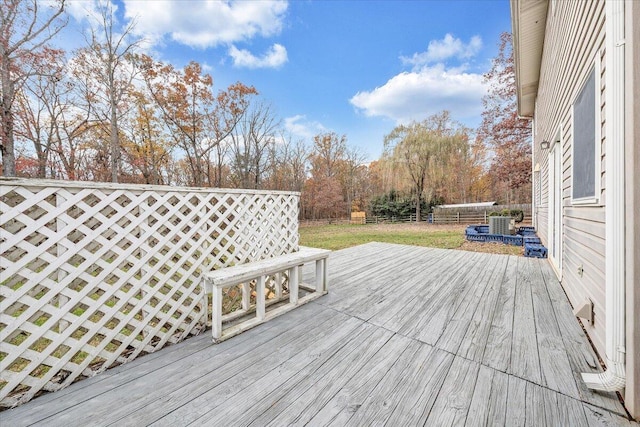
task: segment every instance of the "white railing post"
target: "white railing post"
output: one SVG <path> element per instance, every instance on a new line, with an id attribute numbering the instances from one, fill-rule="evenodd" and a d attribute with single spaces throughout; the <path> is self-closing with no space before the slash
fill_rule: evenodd
<path id="1" fill-rule="evenodd" d="M 289 269 L 289 293 L 290 301 L 293 305 L 298 303 L 298 290 L 299 284 L 298 271 L 298 267 L 296 266 Z"/>
<path id="2" fill-rule="evenodd" d="M 259 320 L 263 320 L 265 317 L 265 275 L 260 275 L 256 282 L 256 315 Z"/>

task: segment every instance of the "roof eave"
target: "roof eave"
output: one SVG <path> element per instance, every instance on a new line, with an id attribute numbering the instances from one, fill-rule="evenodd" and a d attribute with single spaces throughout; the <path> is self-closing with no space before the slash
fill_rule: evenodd
<path id="1" fill-rule="evenodd" d="M 545 32 L 548 4 L 548 0 L 511 0 L 511 17 L 513 37 L 513 46 L 518 108 L 518 115 L 529 118 L 533 116 L 538 87 Z"/>

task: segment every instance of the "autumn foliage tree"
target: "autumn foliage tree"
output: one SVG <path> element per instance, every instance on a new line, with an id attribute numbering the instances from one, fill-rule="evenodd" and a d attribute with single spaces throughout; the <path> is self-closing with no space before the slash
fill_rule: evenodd
<path id="1" fill-rule="evenodd" d="M 482 122 L 478 131 L 478 138 L 492 150 L 493 156 L 489 172 L 493 181 L 493 188 L 500 192 L 494 196 L 508 203 L 527 200 L 530 194 L 531 170 L 531 128 L 529 119 L 518 117 L 514 62 L 512 44 L 512 35 L 506 32 L 501 34 L 500 38 L 498 55 L 493 59 L 491 70 L 484 75 L 484 79 L 489 89 L 483 100 Z"/>
<path id="2" fill-rule="evenodd" d="M 172 148 L 167 134 L 152 102 L 144 92 L 140 91 L 133 92 L 134 112 L 127 117 L 128 121 L 124 123 L 124 141 L 122 145 L 122 151 L 128 163 L 133 169 L 141 174 L 143 183 L 158 185 L 167 183 L 166 171 L 169 166 Z"/>
<path id="3" fill-rule="evenodd" d="M 207 118 L 212 111 L 214 98 L 212 92 L 213 80 L 211 76 L 203 72 L 200 64 L 193 61 L 188 64 L 181 70 L 177 70 L 171 65 L 156 61 L 145 55 L 141 55 L 138 60 L 146 86 L 150 94 L 161 114 L 164 125 L 170 129 L 170 134 L 174 144 L 182 149 L 186 155 L 191 175 L 191 185 L 201 186 L 206 182 L 207 160 L 209 151 L 213 148 L 207 137 Z"/>
<path id="4" fill-rule="evenodd" d="M 491 196 L 510 202 L 527 197 L 530 170 L 529 123 L 517 117 L 510 36 L 502 35 L 499 54 L 485 78 L 490 90 L 484 100 L 483 122 L 475 137 L 446 111 L 417 122 L 397 126 L 385 138 L 385 153 L 373 163 L 359 148 L 348 144 L 347 136 L 329 130 L 306 139 L 290 133 L 269 101 L 261 98 L 256 88 L 238 81 L 215 93 L 212 77 L 200 63 L 193 61 L 181 68 L 136 51 L 141 40 L 134 38 L 132 21 L 118 22 L 110 3 L 101 3 L 92 20 L 85 46 L 71 53 L 55 48 L 51 40 L 64 25 L 63 0 L 0 0 L 2 79 L 2 149 L 4 174 L 30 177 L 175 185 L 206 186 L 301 191 L 301 217 L 306 218 L 345 218 L 354 210 L 364 210 L 378 203 L 383 211 L 402 215 L 414 208 L 419 219 L 435 200 L 450 203 L 485 201 Z"/>
<path id="5" fill-rule="evenodd" d="M 334 132 L 327 132 L 314 136 L 312 150 L 309 157 L 311 177 L 305 182 L 304 191 L 303 206 L 307 214 L 314 218 L 325 218 L 343 216 L 346 209 L 341 185 L 339 179 L 340 167 L 347 149 L 346 143 L 347 139 L 345 135 L 340 136 Z"/>

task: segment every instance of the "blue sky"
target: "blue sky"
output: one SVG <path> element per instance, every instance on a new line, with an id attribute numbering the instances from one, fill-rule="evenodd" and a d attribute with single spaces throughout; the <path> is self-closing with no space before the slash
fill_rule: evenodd
<path id="1" fill-rule="evenodd" d="M 121 24 L 136 19 L 135 31 L 146 40 L 146 48 L 157 58 L 181 67 L 191 60 L 199 61 L 213 77 L 216 91 L 238 81 L 255 86 L 265 100 L 271 103 L 291 133 L 310 142 L 313 135 L 327 130 L 347 135 L 349 145 L 359 147 L 371 161 L 381 156 L 384 136 L 397 124 L 419 119 L 448 108 L 454 118 L 474 128 L 479 124 L 483 92 L 482 74 L 489 69 L 491 59 L 496 55 L 499 33 L 511 30 L 508 0 L 426 1 L 302 1 L 250 1 L 228 2 L 176 0 L 116 0 L 117 16 Z M 69 0 L 67 10 L 74 16 L 63 37 L 68 41 L 75 39 L 93 5 L 91 0 Z"/>

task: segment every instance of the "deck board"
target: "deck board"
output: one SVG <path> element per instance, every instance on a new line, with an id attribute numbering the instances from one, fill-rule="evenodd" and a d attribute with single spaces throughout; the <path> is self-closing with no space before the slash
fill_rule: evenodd
<path id="1" fill-rule="evenodd" d="M 615 393 L 593 393 L 581 383 L 580 372 L 598 372 L 597 359 L 546 260 L 377 243 L 372 243 L 332 253 L 329 259 L 329 294 L 319 299 L 215 346 L 206 333 L 110 370 L 55 393 L 46 394 L 22 406 L 0 413 L 0 425 L 68 426 L 93 424 L 108 425 L 273 425 L 472 425 L 631 425 Z M 311 277 L 312 271 L 306 268 L 302 277 Z"/>
<path id="2" fill-rule="evenodd" d="M 506 403 L 508 387 L 508 375 L 485 366 L 480 366 L 478 377 L 470 407 L 467 416 L 465 425 L 470 426 L 490 426 L 505 425 L 506 409 Z"/>
<path id="3" fill-rule="evenodd" d="M 523 378 L 537 384 L 541 384 L 541 375 L 540 364 L 537 341 L 535 320 L 533 308 L 532 292 L 531 263 L 523 258 L 518 258 L 518 270 L 515 304 L 514 311 L 513 333 L 509 373 L 518 377 Z"/>
<path id="4" fill-rule="evenodd" d="M 508 258 L 507 266 L 503 276 L 497 302 L 491 323 L 485 349 L 483 356 L 483 364 L 487 366 L 502 372 L 507 372 L 510 364 L 511 357 L 512 337 L 514 313 L 518 258 L 512 256 Z"/>

